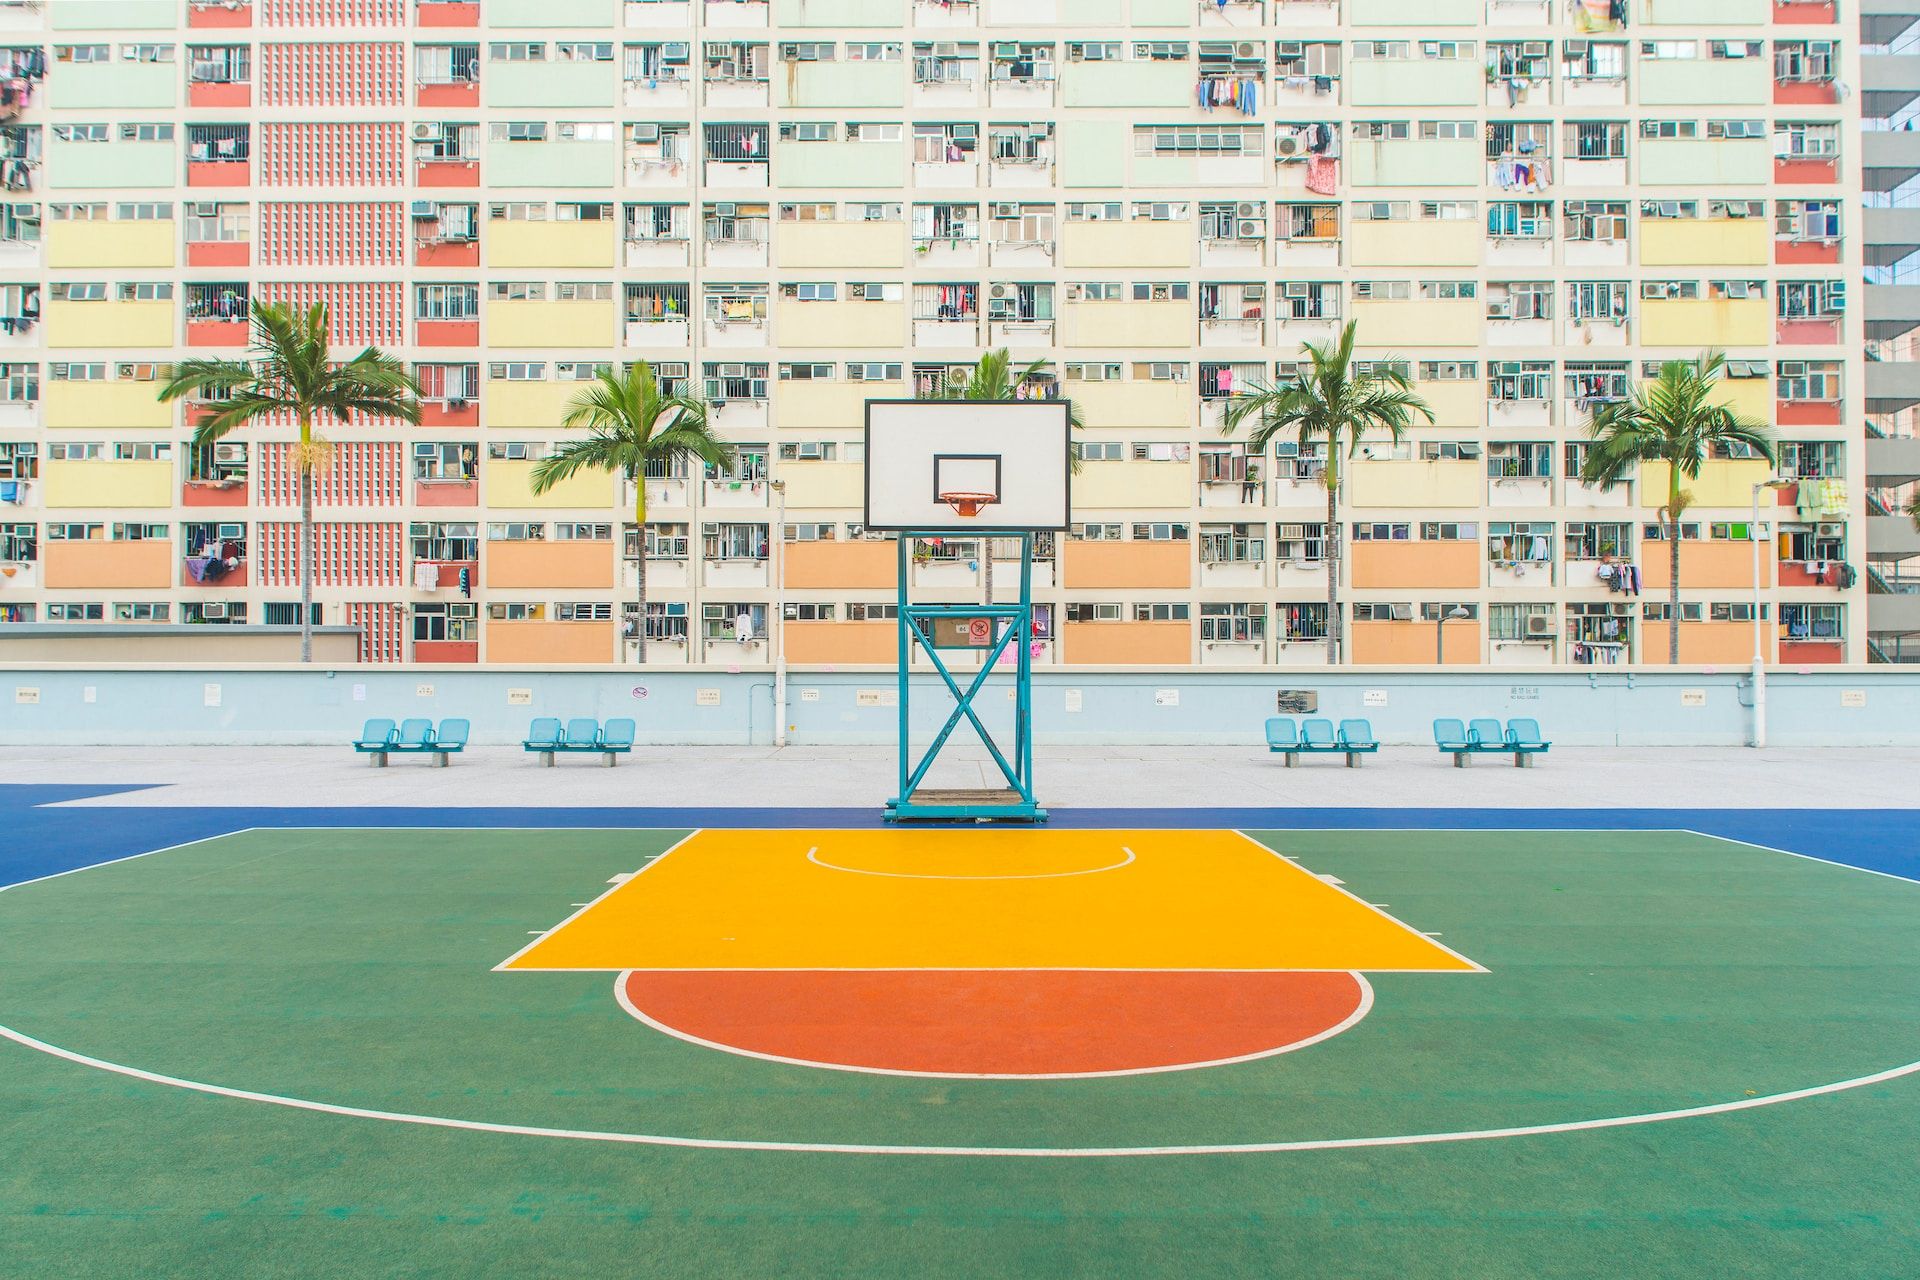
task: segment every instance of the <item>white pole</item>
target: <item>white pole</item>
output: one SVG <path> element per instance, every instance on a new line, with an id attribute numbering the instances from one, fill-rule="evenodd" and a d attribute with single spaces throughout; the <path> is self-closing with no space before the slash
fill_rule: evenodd
<path id="1" fill-rule="evenodd" d="M 1762 607 L 1759 495 L 1765 484 L 1756 482 L 1752 487 L 1752 509 L 1749 533 L 1752 546 L 1753 584 L 1753 650 L 1751 674 L 1753 698 L 1752 748 L 1758 749 L 1766 746 L 1766 680 Z"/>
<path id="2" fill-rule="evenodd" d="M 771 539 L 773 549 L 771 563 L 774 580 L 774 612 L 770 624 L 775 663 L 774 680 L 775 746 L 787 746 L 787 662 L 784 629 L 784 574 L 785 480 L 772 480 L 771 484 L 776 500 L 776 520 Z"/>

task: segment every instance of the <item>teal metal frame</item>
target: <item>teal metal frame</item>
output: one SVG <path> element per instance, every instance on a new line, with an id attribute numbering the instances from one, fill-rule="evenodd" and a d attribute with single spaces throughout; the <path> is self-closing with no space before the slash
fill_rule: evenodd
<path id="1" fill-rule="evenodd" d="M 1035 802 L 1033 789 L 1032 694 L 1032 532 L 994 532 L 993 537 L 1018 537 L 1020 544 L 1019 596 L 1012 604 L 952 605 L 914 604 L 910 599 L 911 549 L 920 537 L 952 537 L 954 531 L 900 531 L 898 535 L 898 677 L 899 791 L 885 806 L 886 821 L 942 821 L 991 820 L 1021 822 L 1045 822 L 1048 813 Z M 962 721 L 970 722 L 1017 799 L 1005 802 L 914 802 L 914 793 Z M 916 758 L 911 740 L 911 662 L 916 649 L 925 649 L 936 673 L 955 701 L 953 709 L 927 749 Z M 968 645 L 967 652 L 984 652 L 984 662 L 964 688 L 946 664 L 932 627 L 941 620 L 987 618 L 1007 625 L 984 650 Z M 1011 752 L 1004 752 L 973 707 L 1009 645 L 1015 645 L 1015 726 Z"/>

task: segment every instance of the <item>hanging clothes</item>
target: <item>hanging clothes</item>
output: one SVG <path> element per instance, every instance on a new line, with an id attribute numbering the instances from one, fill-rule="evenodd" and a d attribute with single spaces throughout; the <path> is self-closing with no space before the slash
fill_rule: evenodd
<path id="1" fill-rule="evenodd" d="M 1330 195 L 1335 194 L 1337 182 L 1337 161 L 1325 156 L 1309 156 L 1307 164 L 1306 189 L 1317 194 Z"/>

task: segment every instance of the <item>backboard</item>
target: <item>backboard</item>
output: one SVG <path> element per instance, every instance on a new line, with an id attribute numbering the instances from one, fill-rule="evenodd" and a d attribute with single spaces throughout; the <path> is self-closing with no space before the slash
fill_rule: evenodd
<path id="1" fill-rule="evenodd" d="M 867 400 L 865 446 L 865 526 L 872 531 L 921 530 L 967 532 L 1064 530 L 1069 523 L 1071 474 L 1068 403 L 1060 400 L 966 401 Z M 955 505 L 952 495 L 968 495 L 971 500 Z"/>

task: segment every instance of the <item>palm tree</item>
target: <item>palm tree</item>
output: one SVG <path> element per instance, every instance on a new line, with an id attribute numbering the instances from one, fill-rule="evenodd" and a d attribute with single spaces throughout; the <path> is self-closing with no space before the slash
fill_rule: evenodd
<path id="1" fill-rule="evenodd" d="M 291 305 L 254 301 L 251 310 L 252 340 L 246 360 L 188 360 L 177 365 L 158 395 L 163 402 L 190 396 L 212 401 L 211 411 L 196 424 L 193 445 L 205 449 L 241 427 L 289 414 L 298 424 L 299 442 L 292 455 L 300 484 L 301 662 L 312 661 L 312 600 L 314 575 L 313 476 L 331 459 L 331 445 L 315 433 L 316 421 L 327 418 L 346 424 L 356 415 L 420 422 L 419 385 L 400 362 L 371 346 L 342 364 L 330 357 L 328 308 L 322 303 L 297 313 Z"/>
<path id="2" fill-rule="evenodd" d="M 1670 562 L 1669 664 L 1679 663 L 1681 551 L 1680 518 L 1692 499 L 1681 479 L 1695 479 L 1717 444 L 1747 445 L 1771 463 L 1776 455 L 1770 427 L 1714 400 L 1714 392 L 1725 371 L 1725 354 L 1709 350 L 1695 361 L 1671 360 L 1663 363 L 1656 379 L 1635 384 L 1624 399 L 1605 404 L 1595 412 L 1588 430 L 1593 441 L 1581 470 L 1580 480 L 1607 488 L 1624 479 L 1639 461 L 1668 464 L 1668 499 L 1659 509 L 1660 525 L 1668 541 Z"/>
<path id="3" fill-rule="evenodd" d="M 983 353 L 964 380 L 950 378 L 922 392 L 915 398 L 926 400 L 1018 400 L 1022 389 L 1042 385 L 1048 374 L 1045 361 L 1036 360 L 1015 371 L 1007 347 Z M 983 540 L 984 586 L 987 604 L 992 602 L 993 566 L 991 540 Z M 1068 402 L 1069 428 L 1076 431 L 1084 428 L 1084 420 L 1077 405 Z M 1076 455 L 1072 464 L 1076 474 L 1081 466 Z"/>
<path id="4" fill-rule="evenodd" d="M 1377 361 L 1369 372 L 1357 372 L 1352 365 L 1357 323 L 1349 321 L 1335 342 L 1302 345 L 1304 359 L 1291 382 L 1268 386 L 1255 383 L 1231 395 L 1225 410 L 1221 434 L 1230 436 L 1243 425 L 1252 424 L 1247 442 L 1263 455 L 1271 439 L 1285 431 L 1296 435 L 1304 453 L 1320 440 L 1326 443 L 1326 461 L 1323 479 L 1328 496 L 1324 542 L 1328 582 L 1326 635 L 1329 664 L 1340 663 L 1342 631 L 1338 602 L 1341 551 L 1337 518 L 1340 449 L 1343 441 L 1350 456 L 1357 451 L 1365 434 L 1384 431 L 1397 443 L 1417 416 L 1433 423 L 1433 409 L 1412 390 L 1408 377 L 1391 361 Z"/>
<path id="5" fill-rule="evenodd" d="M 645 540 L 647 467 L 652 462 L 691 457 L 711 466 L 729 465 L 734 449 L 714 435 L 705 402 L 684 394 L 666 394 L 648 361 L 634 361 L 622 376 L 602 368 L 595 381 L 574 398 L 561 422 L 563 427 L 588 433 L 560 444 L 554 454 L 538 462 L 531 475 L 533 493 L 544 493 L 582 470 L 618 471 L 634 485 L 634 516 L 638 543 L 636 640 L 638 662 L 646 661 L 647 562 Z"/>

